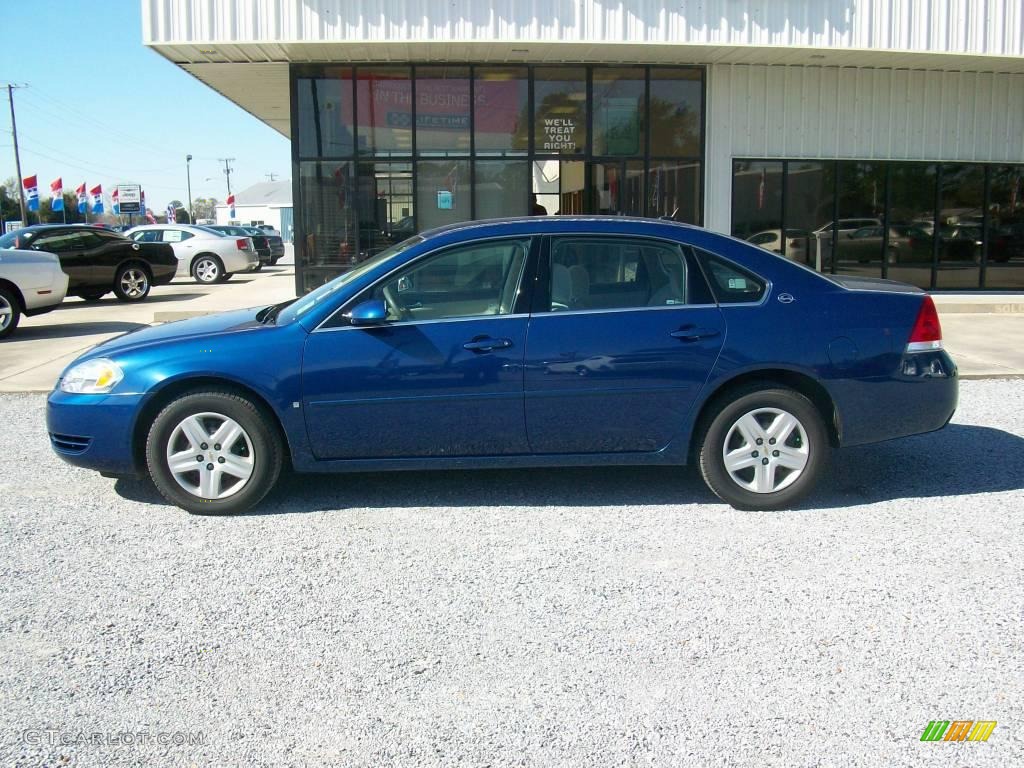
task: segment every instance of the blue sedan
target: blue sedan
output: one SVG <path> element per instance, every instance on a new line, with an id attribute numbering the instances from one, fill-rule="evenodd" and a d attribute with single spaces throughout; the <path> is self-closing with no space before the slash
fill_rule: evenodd
<path id="1" fill-rule="evenodd" d="M 469 223 L 435 230 L 406 240 L 297 300 L 259 309 L 241 310 L 135 331 L 96 347 L 68 366 L 48 400 L 48 427 L 53 448 L 65 461 L 112 476 L 149 474 L 166 499 L 192 513 L 227 514 L 253 507 L 270 491 L 286 463 L 298 472 L 604 465 L 698 465 L 712 492 L 739 509 L 778 509 L 795 505 L 820 480 L 834 449 L 932 431 L 947 424 L 958 401 L 957 369 L 944 349 L 932 298 L 914 287 L 879 279 L 823 275 L 736 239 L 671 222 L 621 218 L 539 217 Z"/>

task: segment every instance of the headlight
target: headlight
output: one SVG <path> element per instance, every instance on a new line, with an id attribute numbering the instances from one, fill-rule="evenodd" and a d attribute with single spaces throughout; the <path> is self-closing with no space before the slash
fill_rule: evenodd
<path id="1" fill-rule="evenodd" d="M 96 358 L 82 363 L 73 367 L 67 371 L 60 383 L 60 389 L 65 392 L 72 393 L 109 393 L 123 378 L 123 370 L 111 360 L 106 358 Z"/>

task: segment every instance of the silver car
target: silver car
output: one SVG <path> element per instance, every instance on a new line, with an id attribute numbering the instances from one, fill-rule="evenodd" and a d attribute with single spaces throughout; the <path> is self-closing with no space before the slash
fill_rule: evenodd
<path id="1" fill-rule="evenodd" d="M 191 276 L 198 283 L 211 284 L 228 280 L 233 274 L 255 271 L 259 266 L 259 258 L 251 238 L 229 236 L 203 226 L 180 224 L 160 224 L 134 227 L 124 235 L 138 242 L 160 242 L 171 245 L 178 260 L 177 277 Z"/>

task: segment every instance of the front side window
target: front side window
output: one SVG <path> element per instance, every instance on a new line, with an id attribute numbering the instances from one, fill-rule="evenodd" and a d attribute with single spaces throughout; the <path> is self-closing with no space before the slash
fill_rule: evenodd
<path id="1" fill-rule="evenodd" d="M 682 246 L 674 243 L 642 239 L 565 237 L 552 240 L 549 281 L 550 311 L 606 310 L 672 306 L 708 302 L 703 280 L 699 275 L 691 276 L 691 269 Z"/>
<path id="2" fill-rule="evenodd" d="M 160 230 L 146 230 L 134 233 L 131 237 L 135 242 L 159 242 L 160 238 Z"/>
<path id="3" fill-rule="evenodd" d="M 494 315 L 506 315 L 512 313 L 519 294 L 520 279 L 530 246 L 528 238 L 482 242 L 452 248 L 421 260 L 373 287 L 357 300 L 380 299 L 386 303 L 391 321 L 437 320 Z"/>

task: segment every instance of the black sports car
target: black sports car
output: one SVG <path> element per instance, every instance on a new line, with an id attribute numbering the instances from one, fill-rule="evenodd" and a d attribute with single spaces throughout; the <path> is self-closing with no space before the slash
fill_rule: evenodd
<path id="1" fill-rule="evenodd" d="M 16 230 L 0 238 L 0 248 L 19 248 L 53 253 L 59 257 L 62 270 L 70 277 L 67 294 L 81 297 L 87 300 L 97 300 L 112 290 L 120 300 L 130 302 L 140 301 L 146 298 L 152 286 L 170 283 L 177 269 L 178 262 L 171 247 L 165 244 L 133 242 L 120 234 L 101 227 L 74 225 L 35 225 Z"/>

